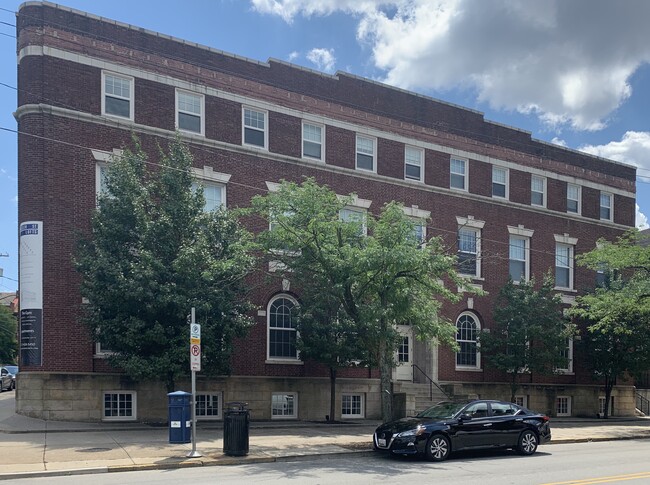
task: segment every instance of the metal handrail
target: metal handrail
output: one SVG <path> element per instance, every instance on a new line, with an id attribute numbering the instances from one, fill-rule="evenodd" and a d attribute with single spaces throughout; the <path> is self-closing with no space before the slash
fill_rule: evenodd
<path id="1" fill-rule="evenodd" d="M 646 415 L 650 415 L 650 400 L 648 399 L 638 392 L 636 392 L 636 406 L 640 411 Z"/>
<path id="2" fill-rule="evenodd" d="M 418 370 L 429 382 L 430 390 L 430 394 L 429 399 L 432 400 L 433 396 L 433 387 L 435 384 L 435 387 L 443 393 L 449 400 L 453 400 L 453 397 L 451 396 L 434 381 L 416 364 L 412 364 L 413 368 Z"/>

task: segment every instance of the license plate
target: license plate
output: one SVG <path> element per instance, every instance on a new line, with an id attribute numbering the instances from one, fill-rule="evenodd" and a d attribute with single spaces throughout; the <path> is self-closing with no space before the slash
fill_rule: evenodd
<path id="1" fill-rule="evenodd" d="M 377 441 L 378 446 L 383 447 L 387 446 L 386 445 L 386 439 L 380 438 L 378 438 Z"/>

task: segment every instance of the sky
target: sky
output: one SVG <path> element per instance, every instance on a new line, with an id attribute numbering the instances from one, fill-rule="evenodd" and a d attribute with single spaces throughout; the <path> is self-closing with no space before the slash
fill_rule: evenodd
<path id="1" fill-rule="evenodd" d="M 487 119 L 531 132 L 534 138 L 637 166 L 637 227 L 647 228 L 650 214 L 650 29 L 646 28 L 650 13 L 650 2 L 645 0 L 534 0 L 182 0 L 58 0 L 60 4 L 261 61 L 273 58 L 330 73 L 343 71 L 481 111 Z M 0 0 L 0 266 L 4 271 L 0 281 L 0 292 L 18 289 L 17 145 L 16 122 L 12 114 L 16 108 L 16 62 L 15 15 L 21 2 L 13 0 Z"/>

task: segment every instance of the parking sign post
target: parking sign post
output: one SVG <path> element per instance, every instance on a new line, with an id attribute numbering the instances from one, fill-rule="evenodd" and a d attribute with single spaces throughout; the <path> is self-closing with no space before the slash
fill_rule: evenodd
<path id="1" fill-rule="evenodd" d="M 187 455 L 187 457 L 201 457 L 202 455 L 196 449 L 196 372 L 201 370 L 201 341 L 200 343 L 201 332 L 200 325 L 195 322 L 195 309 L 193 306 L 191 310 L 190 333 L 190 354 L 191 374 L 192 396 L 191 418 L 192 418 L 191 432 L 192 450 Z"/>

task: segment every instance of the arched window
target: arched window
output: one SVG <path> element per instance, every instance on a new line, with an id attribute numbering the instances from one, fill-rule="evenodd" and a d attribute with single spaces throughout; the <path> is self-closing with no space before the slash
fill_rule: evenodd
<path id="1" fill-rule="evenodd" d="M 457 329 L 457 334 L 456 339 L 459 346 L 459 350 L 456 355 L 456 368 L 480 368 L 480 354 L 477 350 L 477 339 L 480 326 L 478 319 L 473 313 L 465 312 L 458 317 L 456 325 Z"/>
<path id="2" fill-rule="evenodd" d="M 270 301 L 268 308 L 268 355 L 269 359 L 298 359 L 296 344 L 296 318 L 295 311 L 297 304 L 293 299 L 286 295 L 279 295 Z"/>

